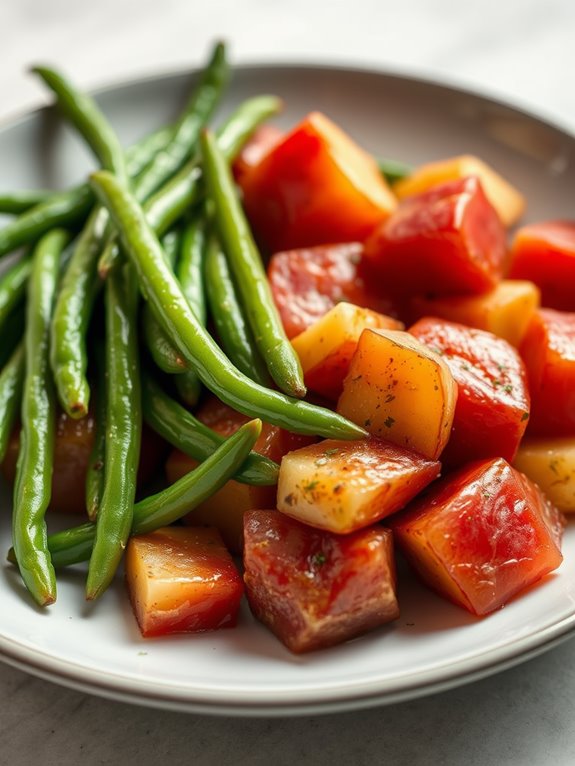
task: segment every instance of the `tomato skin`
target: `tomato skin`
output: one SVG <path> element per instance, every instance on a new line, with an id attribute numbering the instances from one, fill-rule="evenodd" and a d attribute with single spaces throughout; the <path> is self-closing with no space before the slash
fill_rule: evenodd
<path id="1" fill-rule="evenodd" d="M 485 615 L 504 605 L 515 595 L 558 567 L 562 560 L 560 548 L 564 522 L 562 515 L 545 497 L 536 486 L 501 458 L 471 463 L 437 483 L 430 491 L 397 516 L 389 520 L 398 544 L 426 584 L 476 615 Z"/>
<path id="2" fill-rule="evenodd" d="M 575 314 L 546 309 L 542 309 L 534 313 L 520 348 L 527 370 L 532 402 L 529 432 L 544 436 L 562 436 L 575 435 Z"/>
<path id="3" fill-rule="evenodd" d="M 379 290 L 377 283 L 370 282 L 363 265 L 363 248 L 360 243 L 352 242 L 280 252 L 273 255 L 268 265 L 268 277 L 273 297 L 288 337 L 292 338 L 302 332 L 323 316 L 340 301 L 344 300 L 355 305 L 393 316 L 398 313 L 392 301 Z"/>
<path id="4" fill-rule="evenodd" d="M 217 530 L 208 528 L 166 527 L 153 532 L 133 537 L 129 540 L 126 553 L 126 578 L 134 611 L 143 637 L 154 637 L 177 633 L 201 632 L 236 626 L 243 586 L 241 578 L 230 555 L 223 545 Z"/>
<path id="5" fill-rule="evenodd" d="M 235 553 L 241 553 L 243 546 L 243 517 L 245 512 L 256 508 L 276 506 L 276 486 L 253 486 L 230 480 L 217 492 L 198 506 L 182 520 L 185 525 L 209 524 L 215 525 L 219 530 L 228 549 Z M 263 423 L 261 434 L 254 447 L 255 451 L 279 463 L 284 455 L 290 451 L 306 446 L 316 441 L 315 437 L 295 434 L 267 423 Z M 223 436 L 230 436 L 242 425 L 247 422 L 249 418 L 227 406 L 214 397 L 209 396 L 196 413 L 198 419 Z M 166 463 L 166 473 L 170 484 L 197 466 L 197 462 L 178 450 L 173 450 Z"/>
<path id="6" fill-rule="evenodd" d="M 245 514 L 244 578 L 248 600 L 253 613 L 294 653 L 306 652 L 340 643 L 397 618 L 399 612 L 395 592 L 395 573 L 391 532 L 381 527 L 374 527 L 344 536 L 314 529 L 289 518 L 278 512 L 256 510 Z"/>
<path id="7" fill-rule="evenodd" d="M 356 145 L 342 130 L 322 114 L 313 111 L 308 116 L 266 154 L 259 164 L 254 167 L 242 182 L 245 209 L 258 240 L 271 252 L 287 249 L 344 241 L 362 240 L 396 207 L 396 200 L 383 178 L 373 158 Z"/>
<path id="8" fill-rule="evenodd" d="M 282 138 L 284 134 L 280 129 L 273 125 L 267 124 L 260 125 L 245 145 L 233 163 L 232 168 L 235 180 L 241 185 L 245 182 L 246 178 L 265 156 Z"/>
<path id="9" fill-rule="evenodd" d="M 548 221 L 522 227 L 517 233 L 513 242 L 511 253 L 510 277 L 514 279 L 527 279 L 535 283 L 541 290 L 541 306 L 566 311 L 575 311 L 575 221 Z"/>
<path id="10" fill-rule="evenodd" d="M 448 366 L 458 386 L 458 396 L 450 439 L 441 459 L 449 467 L 458 466 L 475 459 L 500 456 L 511 462 L 514 458 L 526 428 L 529 416 L 530 400 L 525 367 L 519 354 L 510 344 L 490 333 L 443 320 L 432 318 L 424 318 L 411 327 L 409 332 L 432 349 L 437 350 Z"/>
<path id="11" fill-rule="evenodd" d="M 365 246 L 366 259 L 392 289 L 406 295 L 425 295 L 474 294 L 486 292 L 493 287 L 502 276 L 506 253 L 506 235 L 504 227 L 485 195 L 478 179 L 474 176 L 447 182 L 419 195 L 405 199 L 398 208 L 368 239 Z"/>

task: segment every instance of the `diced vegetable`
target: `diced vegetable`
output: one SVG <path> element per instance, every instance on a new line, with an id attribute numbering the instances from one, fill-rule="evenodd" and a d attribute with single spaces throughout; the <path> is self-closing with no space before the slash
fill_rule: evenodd
<path id="1" fill-rule="evenodd" d="M 488 199 L 506 228 L 514 225 L 522 215 L 525 207 L 525 200 L 518 190 L 487 164 L 473 155 L 462 155 L 452 158 L 426 164 L 419 167 L 407 178 L 398 182 L 394 186 L 394 191 L 399 199 L 420 194 L 439 184 L 471 176 L 475 176 L 479 178 Z"/>
<path id="2" fill-rule="evenodd" d="M 459 465 L 474 459 L 500 456 L 511 462 L 515 456 L 529 418 L 530 401 L 525 368 L 517 351 L 505 341 L 489 333 L 439 319 L 428 318 L 420 320 L 409 331 L 421 342 L 438 353 L 448 366 L 458 386 L 458 396 L 450 439 L 441 461 L 450 466 Z"/>
<path id="3" fill-rule="evenodd" d="M 540 305 L 540 292 L 534 283 L 526 280 L 503 280 L 490 291 L 481 295 L 471 296 L 452 296 L 431 298 L 421 297 L 414 298 L 411 303 L 411 311 L 416 319 L 427 316 L 440 318 L 490 332 L 516 346 L 520 344 L 533 313 Z"/>
<path id="4" fill-rule="evenodd" d="M 241 185 L 251 170 L 259 164 L 263 158 L 283 137 L 283 132 L 276 126 L 264 123 L 256 129 L 254 133 L 244 146 L 237 157 L 234 161 L 232 167 L 235 179 Z"/>
<path id="5" fill-rule="evenodd" d="M 353 421 L 363 426 L 372 434 L 406 448 L 420 453 L 431 460 L 437 459 L 446 445 L 451 431 L 457 396 L 457 386 L 447 364 L 440 356 L 406 332 L 365 329 L 361 336 L 347 375 L 337 409 Z"/>
<path id="6" fill-rule="evenodd" d="M 278 485 L 278 509 L 288 515 L 314 527 L 341 534 L 363 528 L 401 509 L 432 481 L 439 476 L 440 462 L 425 459 L 421 455 L 375 438 L 346 443 L 328 440 L 288 453 L 282 460 Z"/>
<path id="7" fill-rule="evenodd" d="M 473 463 L 448 476 L 404 512 L 390 520 L 398 544 L 419 573 L 425 583 L 456 603 L 477 615 L 485 615 L 504 605 L 514 596 L 557 568 L 563 559 L 560 550 L 563 525 L 562 516 L 535 485 L 501 458 Z"/>
<path id="8" fill-rule="evenodd" d="M 262 160 L 243 180 L 244 205 L 257 237 L 271 251 L 329 243 L 362 240 L 396 208 L 396 200 L 382 176 L 375 161 L 336 125 L 320 112 L 312 112 L 268 152 Z"/>
<path id="9" fill-rule="evenodd" d="M 575 435 L 575 313 L 565 313 L 548 309 L 540 309 L 532 317 L 520 349 L 527 369 L 531 398 L 531 415 L 529 427 L 531 433 L 550 436 Z"/>
<path id="10" fill-rule="evenodd" d="M 532 281 L 541 289 L 541 303 L 545 307 L 572 312 L 575 308 L 575 221 L 548 221 L 523 227 L 517 233 L 512 244 L 511 257 L 510 276 L 519 279 L 527 279 Z"/>
<path id="11" fill-rule="evenodd" d="M 227 547 L 234 553 L 240 553 L 243 546 L 243 516 L 246 511 L 264 507 L 276 507 L 276 486 L 256 486 L 244 484 L 231 480 L 224 487 L 198 506 L 184 519 L 184 523 L 192 525 L 211 524 L 218 528 Z M 298 435 L 264 422 L 261 434 L 253 450 L 278 462 L 290 451 L 305 446 L 316 440 L 312 437 Z M 213 398 L 208 399 L 196 414 L 199 419 L 214 430 L 224 436 L 229 436 L 249 419 Z M 171 484 L 196 466 L 197 462 L 178 450 L 174 450 L 167 461 L 166 470 L 168 480 Z"/>
<path id="12" fill-rule="evenodd" d="M 572 437 L 538 438 L 528 438 L 522 442 L 514 462 L 514 467 L 522 472 L 538 485 L 548 498 L 561 512 L 575 512 L 575 436 Z"/>
<path id="13" fill-rule="evenodd" d="M 295 654 L 333 645 L 352 638 L 397 618 L 399 613 L 395 590 L 395 572 L 391 532 L 381 527 L 374 527 L 342 537 L 310 528 L 275 511 L 250 511 L 245 518 L 244 577 L 249 603 L 254 614 Z"/>
<path id="14" fill-rule="evenodd" d="M 477 178 L 471 177 L 442 184 L 418 196 L 405 199 L 394 214 L 378 227 L 366 242 L 365 257 L 389 287 L 405 295 L 422 295 L 475 294 L 485 292 L 493 288 L 502 275 L 506 252 L 506 232 L 497 214 L 487 199 Z"/>
<path id="15" fill-rule="evenodd" d="M 300 360 L 304 374 L 306 385 L 310 390 L 336 401 L 341 392 L 344 380 L 361 334 L 366 327 L 401 330 L 404 325 L 391 317 L 345 302 L 336 305 L 306 330 L 292 339 L 292 344 Z"/>
<path id="16" fill-rule="evenodd" d="M 165 527 L 150 533 L 132 537 L 127 546 L 125 564 L 127 584 L 135 615 L 143 637 L 150 637 L 176 633 L 200 632 L 235 626 L 243 590 L 242 581 L 231 557 L 225 548 L 217 530 L 210 528 Z"/>
<path id="17" fill-rule="evenodd" d="M 363 245 L 354 242 L 280 252 L 272 256 L 268 269 L 268 276 L 273 296 L 288 337 L 292 338 L 305 330 L 341 300 L 385 314 L 393 313 L 392 301 L 383 294 L 378 285 L 371 285 L 363 267 Z"/>

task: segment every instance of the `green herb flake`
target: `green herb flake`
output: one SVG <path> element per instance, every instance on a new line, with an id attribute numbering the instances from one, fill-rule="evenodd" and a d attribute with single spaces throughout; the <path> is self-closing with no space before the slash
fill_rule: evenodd
<path id="1" fill-rule="evenodd" d="M 384 424 L 384 426 L 388 428 L 391 428 L 394 424 L 396 422 L 394 418 L 390 416 L 389 416 L 385 419 Z"/>
<path id="2" fill-rule="evenodd" d="M 529 412 L 525 412 L 522 414 L 521 421 L 522 422 L 523 422 L 529 419 Z"/>
<path id="3" fill-rule="evenodd" d="M 319 484 L 319 480 L 314 480 L 302 486 L 302 490 L 305 492 L 312 492 L 317 488 Z"/>
<path id="4" fill-rule="evenodd" d="M 326 563 L 327 559 L 325 555 L 322 551 L 318 551 L 312 558 L 312 562 L 314 566 L 319 567 L 323 566 Z"/>

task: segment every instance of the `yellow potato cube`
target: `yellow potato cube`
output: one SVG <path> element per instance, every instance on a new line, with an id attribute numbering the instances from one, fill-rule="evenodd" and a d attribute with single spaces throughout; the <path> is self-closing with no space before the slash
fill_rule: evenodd
<path id="1" fill-rule="evenodd" d="M 341 392 L 344 378 L 348 371 L 350 362 L 362 332 L 367 327 L 387 329 L 403 329 L 403 324 L 392 318 L 369 309 L 360 307 L 346 302 L 342 302 L 336 305 L 310 327 L 291 340 L 292 344 L 299 357 L 305 377 L 306 387 L 328 398 L 336 400 Z"/>
<path id="2" fill-rule="evenodd" d="M 457 386 L 446 363 L 439 356 L 406 332 L 366 329 L 362 334 L 352 361 L 337 408 L 338 412 L 365 428 L 374 435 L 415 451 L 433 460 L 437 459 L 446 445 L 451 432 L 457 395 Z"/>
<path id="3" fill-rule="evenodd" d="M 544 493 L 558 509 L 564 512 L 575 512 L 575 437 L 556 437 L 552 438 L 529 438 L 524 440 L 520 447 L 514 462 L 515 467 L 538 485 Z"/>
<path id="4" fill-rule="evenodd" d="M 291 452 L 283 457 L 279 474 L 277 507 L 280 511 L 311 526 L 337 533 L 348 533 L 370 525 L 402 508 L 420 491 L 439 475 L 440 463 L 385 441 L 373 438 L 348 442 L 328 440 Z"/>
<path id="5" fill-rule="evenodd" d="M 412 175 L 396 183 L 393 188 L 395 193 L 400 200 L 426 191 L 432 187 L 445 182 L 469 176 L 476 176 L 480 179 L 484 192 L 505 226 L 509 227 L 516 223 L 522 215 L 525 207 L 525 200 L 519 191 L 483 161 L 473 155 L 463 155 L 423 165 L 416 169 Z"/>
<path id="6" fill-rule="evenodd" d="M 411 307 L 416 318 L 431 316 L 467 325 L 471 327 L 488 331 L 507 341 L 517 347 L 521 342 L 533 314 L 540 304 L 540 291 L 534 283 L 526 280 L 503 280 L 491 291 L 482 295 L 466 296 L 455 296 L 436 298 L 414 298 Z"/>

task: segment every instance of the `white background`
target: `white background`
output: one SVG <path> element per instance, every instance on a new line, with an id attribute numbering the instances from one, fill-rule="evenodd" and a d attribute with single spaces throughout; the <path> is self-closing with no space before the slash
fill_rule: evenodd
<path id="1" fill-rule="evenodd" d="M 0 120 L 44 101 L 42 90 L 25 71 L 38 62 L 58 64 L 81 86 L 92 87 L 139 75 L 190 67 L 203 61 L 211 41 L 220 36 L 229 41 L 235 62 L 298 60 L 361 63 L 444 77 L 512 100 L 575 129 L 575 2 L 571 0 L 484 0 L 481 4 L 459 0 L 337 0 L 333 2 L 263 0 L 0 0 Z M 367 712 L 289 720 L 225 720 L 153 711 L 98 699 L 43 682 L 0 665 L 0 764 L 122 764 L 188 763 L 201 764 L 406 764 L 527 765 L 575 763 L 575 642 L 570 642 L 536 660 L 488 680 L 427 699 Z"/>

